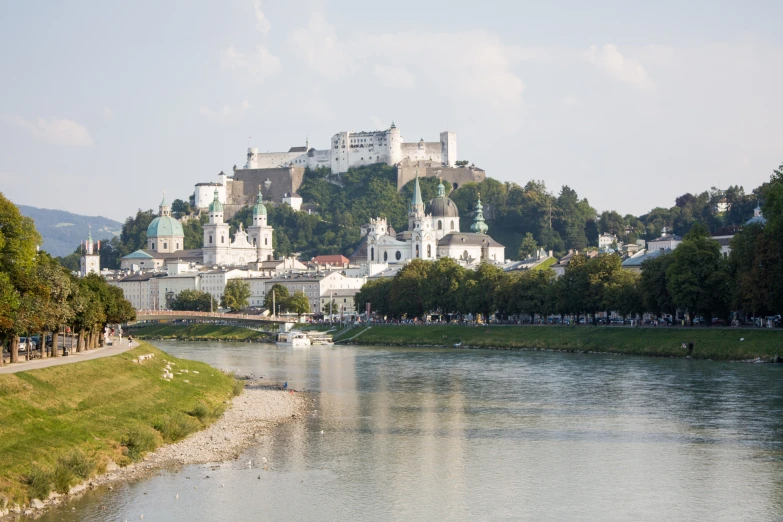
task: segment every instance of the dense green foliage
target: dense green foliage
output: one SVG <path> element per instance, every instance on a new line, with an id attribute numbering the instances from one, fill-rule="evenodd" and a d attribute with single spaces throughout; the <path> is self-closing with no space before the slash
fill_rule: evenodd
<path id="1" fill-rule="evenodd" d="M 232 279 L 227 282 L 221 301 L 221 306 L 235 312 L 243 308 L 247 307 L 251 293 L 250 288 L 248 283 L 240 279 Z"/>
<path id="2" fill-rule="evenodd" d="M 190 311 L 209 312 L 218 310 L 218 302 L 210 293 L 203 291 L 191 289 L 187 289 L 179 293 L 168 305 L 171 310 L 182 311 Z"/>
<path id="3" fill-rule="evenodd" d="M 753 208 L 766 189 L 767 183 L 746 195 L 742 187 L 733 186 L 724 191 L 713 189 L 697 195 L 685 194 L 677 198 L 672 208 L 656 208 L 642 216 L 621 215 L 613 211 L 599 213 L 570 187 L 564 185 L 556 195 L 550 192 L 543 181 L 532 180 L 523 185 L 489 178 L 480 183 L 467 183 L 454 190 L 446 183 L 447 193 L 458 206 L 462 230 L 467 230 L 472 222 L 474 206 L 480 192 L 491 235 L 505 246 L 508 257 L 528 255 L 540 246 L 560 255 L 569 249 L 583 249 L 597 246 L 598 235 L 607 231 L 625 242 L 658 237 L 664 227 L 680 235 L 687 233 L 695 223 L 700 223 L 713 233 L 727 226 L 740 225 L 752 216 Z M 353 169 L 338 176 L 325 168 L 306 170 L 299 191 L 309 212 L 293 210 L 289 205 L 268 204 L 268 222 L 274 229 L 273 244 L 276 256 L 298 255 L 308 259 L 320 254 L 352 254 L 360 242 L 360 226 L 377 217 L 385 217 L 396 231 L 405 230 L 413 182 L 409 183 L 398 192 L 396 188 L 396 167 L 378 164 Z M 127 219 L 119 236 L 104 244 L 101 253 L 102 267 L 117 268 L 121 257 L 145 246 L 147 227 L 155 216 L 153 211 L 140 211 Z M 206 215 L 202 215 L 183 224 L 185 234 L 184 249 L 201 248 Z M 235 234 L 241 222 L 247 229 L 252 223 L 252 207 L 245 207 L 229 220 L 231 234 Z M 437 195 L 437 178 L 421 178 L 420 183 L 423 200 L 428 201 Z M 175 200 L 171 207 L 175 217 L 188 216 L 192 209 L 183 200 Z M 72 254 L 61 261 L 74 270 L 78 264 L 78 255 Z M 725 199 L 728 211 L 718 212 L 718 203 Z"/>
<path id="4" fill-rule="evenodd" d="M 23 217 L 16 206 L 0 194 L 0 343 L 10 346 L 11 362 L 17 362 L 19 336 L 41 334 L 41 339 L 45 339 L 47 333 L 56 332 L 63 326 L 70 326 L 80 333 L 80 350 L 88 343 L 97 344 L 97 334 L 107 323 L 121 323 L 135 318 L 135 312 L 118 288 L 110 286 L 100 277 L 94 274 L 77 279 L 45 252 L 37 252 L 36 248 L 41 240 L 30 218 Z"/>

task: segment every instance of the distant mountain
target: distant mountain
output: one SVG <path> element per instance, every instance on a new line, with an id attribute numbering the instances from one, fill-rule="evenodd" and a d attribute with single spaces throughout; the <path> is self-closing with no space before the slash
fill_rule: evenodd
<path id="1" fill-rule="evenodd" d="M 122 223 L 100 216 L 85 216 L 59 210 L 44 209 L 22 205 L 17 205 L 23 215 L 32 218 L 38 231 L 43 238 L 43 250 L 56 257 L 69 255 L 77 249 L 81 241 L 85 240 L 91 230 L 93 240 L 107 240 L 120 233 L 122 227 Z"/>

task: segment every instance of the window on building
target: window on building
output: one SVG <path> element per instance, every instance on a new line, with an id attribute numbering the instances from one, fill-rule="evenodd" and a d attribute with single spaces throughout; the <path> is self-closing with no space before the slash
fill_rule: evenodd
<path id="1" fill-rule="evenodd" d="M 223 236 L 221 236 L 221 243 L 225 243 L 225 237 Z"/>
<path id="2" fill-rule="evenodd" d="M 432 257 L 431 249 L 431 245 L 427 245 L 427 257 L 430 258 Z"/>
<path id="3" fill-rule="evenodd" d="M 268 237 L 267 239 L 265 236 L 264 241 L 265 247 L 268 243 Z"/>
<path id="4" fill-rule="evenodd" d="M 395 255 L 396 259 L 396 260 L 400 260 L 401 258 L 401 253 L 400 251 L 396 251 Z"/>
<path id="5" fill-rule="evenodd" d="M 388 252 L 384 252 L 383 257 L 385 263 L 388 259 Z"/>
<path id="6" fill-rule="evenodd" d="M 455 230 L 455 223 L 453 219 L 451 222 L 450 228 L 451 230 Z"/>
<path id="7" fill-rule="evenodd" d="M 443 226 L 442 225 L 442 221 L 440 220 L 438 220 L 437 227 L 438 230 L 442 230 Z"/>
<path id="8" fill-rule="evenodd" d="M 374 261 L 374 248 L 375 247 L 371 248 L 371 250 L 370 261 Z"/>
<path id="9" fill-rule="evenodd" d="M 209 244 L 212 244 L 213 242 L 213 240 L 212 235 L 209 235 Z"/>
<path id="10" fill-rule="evenodd" d="M 416 245 L 415 253 L 417 259 L 418 258 L 420 257 L 420 250 L 419 245 Z"/>
<path id="11" fill-rule="evenodd" d="M 167 243 L 164 242 L 163 247 L 164 251 L 165 250 L 168 248 Z"/>

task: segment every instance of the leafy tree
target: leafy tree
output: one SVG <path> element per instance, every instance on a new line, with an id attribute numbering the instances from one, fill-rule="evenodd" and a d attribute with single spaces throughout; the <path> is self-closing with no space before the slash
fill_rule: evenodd
<path id="1" fill-rule="evenodd" d="M 665 253 L 654 258 L 646 260 L 642 265 L 642 270 L 639 285 L 644 309 L 658 316 L 665 314 L 675 315 L 676 311 L 676 307 L 668 287 L 667 272 L 673 259 L 671 255 Z"/>
<path id="2" fill-rule="evenodd" d="M 287 309 L 287 302 L 290 296 L 288 289 L 284 286 L 280 284 L 274 284 L 269 290 L 265 296 L 264 305 L 266 309 L 270 310 L 273 315 L 278 314 L 273 308 L 273 304 L 278 307 L 279 310 L 286 311 Z"/>
<path id="3" fill-rule="evenodd" d="M 209 312 L 218 310 L 218 301 L 209 293 L 204 291 L 188 289 L 181 292 L 169 303 L 169 307 L 173 310 L 180 311 L 190 311 Z"/>
<path id="4" fill-rule="evenodd" d="M 482 263 L 471 276 L 466 287 L 466 301 L 467 309 L 476 312 L 481 313 L 487 321 L 493 316 L 498 307 L 498 293 L 503 277 L 503 271 L 499 268 L 493 265 L 486 263 Z"/>
<path id="5" fill-rule="evenodd" d="M 691 325 L 696 315 L 704 315 L 710 325 L 713 311 L 723 306 L 720 300 L 728 298 L 728 293 L 724 293 L 723 284 L 727 279 L 718 242 L 711 239 L 705 227 L 700 224 L 696 224 L 672 253 L 672 261 L 667 270 L 667 287 L 672 296 L 674 304 L 688 311 Z"/>
<path id="6" fill-rule="evenodd" d="M 420 259 L 415 259 L 403 267 L 395 278 L 395 283 L 391 289 L 391 306 L 395 315 L 400 316 L 406 315 L 411 318 L 416 317 L 421 317 L 425 311 L 426 281 L 428 273 L 431 267 L 431 263 Z"/>
<path id="7" fill-rule="evenodd" d="M 371 280 L 364 284 L 354 297 L 354 302 L 358 311 L 365 311 L 368 302 L 370 303 L 371 311 L 382 316 L 393 314 L 390 296 L 393 279 L 376 279 Z"/>
<path id="8" fill-rule="evenodd" d="M 423 305 L 425 309 L 445 313 L 452 313 L 460 310 L 462 297 L 467 276 L 466 269 L 459 265 L 455 260 L 448 258 L 441 258 L 431 264 L 426 272 L 426 283 L 423 288 L 424 296 Z"/>
<path id="9" fill-rule="evenodd" d="M 247 282 L 240 279 L 232 279 L 227 282 L 221 302 L 222 306 L 229 309 L 234 312 L 246 307 L 247 307 L 251 293 L 249 285 Z"/>
<path id="10" fill-rule="evenodd" d="M 301 315 L 310 313 L 310 302 L 305 293 L 301 291 L 296 291 L 286 301 L 286 308 L 288 312 L 294 313 Z"/>
<path id="11" fill-rule="evenodd" d="M 520 246 L 519 251 L 519 255 L 520 259 L 526 259 L 532 257 L 538 250 L 538 246 L 531 232 L 527 232 Z"/>
<path id="12" fill-rule="evenodd" d="M 177 199 L 172 202 L 171 211 L 174 217 L 178 219 L 182 217 L 191 213 L 191 207 L 189 203 L 184 201 L 180 199 Z"/>

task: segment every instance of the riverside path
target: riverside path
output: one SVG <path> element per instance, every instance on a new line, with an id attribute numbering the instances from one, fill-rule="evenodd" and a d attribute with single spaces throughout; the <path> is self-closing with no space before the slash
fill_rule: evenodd
<path id="1" fill-rule="evenodd" d="M 0 367 L 0 374 L 8 374 L 17 372 L 35 370 L 65 364 L 70 364 L 120 354 L 130 349 L 129 343 L 126 337 L 120 342 L 113 345 L 82 352 L 74 352 L 67 356 L 54 357 L 10 364 Z M 138 343 L 134 342 L 133 345 L 138 347 Z"/>

